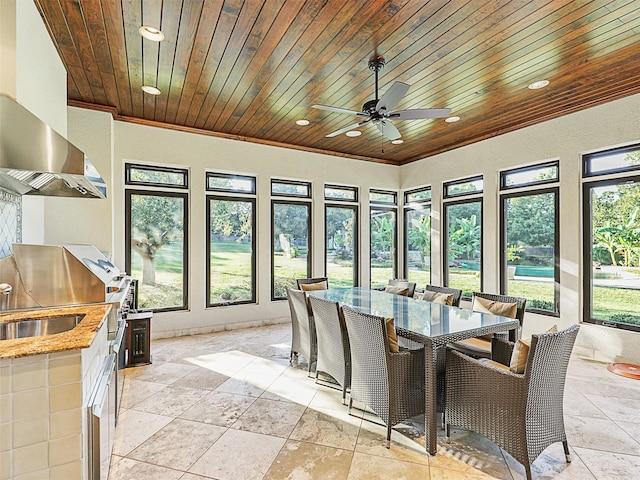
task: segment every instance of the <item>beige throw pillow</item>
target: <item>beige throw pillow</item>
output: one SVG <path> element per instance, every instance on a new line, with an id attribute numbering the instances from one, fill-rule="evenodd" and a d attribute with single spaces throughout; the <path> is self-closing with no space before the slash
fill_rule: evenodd
<path id="1" fill-rule="evenodd" d="M 395 327 L 394 322 L 394 318 L 385 318 L 385 322 L 387 334 L 389 342 L 389 349 L 391 353 L 399 353 L 399 347 Z"/>
<path id="2" fill-rule="evenodd" d="M 510 370 L 515 373 L 521 374 L 524 373 L 527 361 L 531 343 L 530 340 L 518 340 L 516 344 L 512 353 L 510 364 Z M 553 325 L 550 329 L 544 333 L 556 333 L 558 330 L 557 325 Z"/>
<path id="3" fill-rule="evenodd" d="M 409 291 L 409 287 L 405 285 L 387 285 L 385 288 L 385 292 L 403 296 L 408 296 Z"/>
<path id="4" fill-rule="evenodd" d="M 300 287 L 302 291 L 324 290 L 328 289 L 328 285 L 327 281 L 323 281 L 321 282 L 305 284 L 301 284 Z"/>
<path id="5" fill-rule="evenodd" d="M 454 296 L 453 294 L 449 294 L 427 291 L 425 291 L 422 297 L 422 299 L 429 302 L 451 306 L 453 305 L 453 300 Z"/>
<path id="6" fill-rule="evenodd" d="M 474 296 L 473 301 L 472 310 L 481 313 L 486 313 L 512 318 L 516 318 L 517 312 L 517 303 L 509 303 L 494 301 L 479 297 Z"/>

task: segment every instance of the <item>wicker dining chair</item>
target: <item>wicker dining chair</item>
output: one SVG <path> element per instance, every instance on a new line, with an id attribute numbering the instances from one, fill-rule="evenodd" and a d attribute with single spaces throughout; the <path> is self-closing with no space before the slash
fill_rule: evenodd
<path id="1" fill-rule="evenodd" d="M 351 374 L 351 360 L 349 342 L 343 317 L 338 302 L 311 296 L 309 298 L 313 313 L 317 336 L 317 353 L 316 382 L 320 372 L 330 375 L 342 388 L 343 400 L 346 405 L 346 393 L 350 386 Z"/>
<path id="2" fill-rule="evenodd" d="M 448 347 L 474 357 L 479 358 L 492 358 L 492 340 L 493 335 L 486 335 L 456 342 L 449 344 Z M 521 337 L 526 305 L 526 298 L 480 292 L 473 292 L 474 299 L 480 298 L 495 302 L 508 303 L 516 303 L 516 309 L 514 318 L 518 319 L 520 324 L 516 334 L 516 339 Z M 495 334 L 505 339 L 507 338 L 507 333 L 503 334 Z"/>
<path id="3" fill-rule="evenodd" d="M 452 306 L 458 307 L 460 306 L 460 302 L 462 295 L 462 290 L 453 288 L 437 286 L 429 284 L 425 286 L 425 292 L 429 291 L 432 292 L 445 294 L 449 295 L 453 295 L 453 299 Z"/>
<path id="4" fill-rule="evenodd" d="M 307 298 L 305 292 L 293 289 L 287 287 L 287 296 L 290 309 L 292 328 L 292 339 L 290 357 L 290 363 L 292 363 L 294 357 L 301 353 L 308 363 L 308 373 L 310 374 L 313 366 L 317 360 L 317 348 L 316 331 L 313 318 L 309 313 Z"/>
<path id="5" fill-rule="evenodd" d="M 299 290 L 306 290 L 307 288 L 312 289 L 329 289 L 329 282 L 327 277 L 317 277 L 315 278 L 302 278 L 296 279 L 297 285 Z M 324 283 L 324 288 L 317 288 L 318 284 Z M 308 287 L 314 285 L 310 288 Z"/>
<path id="6" fill-rule="evenodd" d="M 424 347 L 412 350 L 402 350 L 397 353 L 391 353 L 386 327 L 385 318 L 362 313 L 343 305 L 342 309 L 350 342 L 352 371 L 349 412 L 351 412 L 354 400 L 365 404 L 379 416 L 387 426 L 387 438 L 386 446 L 390 449 L 391 428 L 404 420 L 425 412 L 424 407 L 425 394 L 424 389 Z"/>
<path id="7" fill-rule="evenodd" d="M 531 465 L 544 449 L 555 442 L 562 442 L 567 462 L 571 461 L 565 432 L 563 410 L 563 398 L 567 367 L 575 340 L 580 326 L 574 325 L 562 331 L 533 335 L 524 373 L 520 374 L 514 373 L 507 367 L 500 368 L 500 364 L 508 366 L 514 343 L 494 338 L 493 343 L 503 343 L 508 346 L 505 357 L 498 359 L 498 366 L 485 360 L 473 358 L 452 350 L 447 351 L 446 366 L 446 403 L 445 412 L 446 434 L 450 439 L 450 425 L 457 426 L 474 431 L 486 437 L 504 449 L 525 467 L 527 480 L 531 480 Z"/>

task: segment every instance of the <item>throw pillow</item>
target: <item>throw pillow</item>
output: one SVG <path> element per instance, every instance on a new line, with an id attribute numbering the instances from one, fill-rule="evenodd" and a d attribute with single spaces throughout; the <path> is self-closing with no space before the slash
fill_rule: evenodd
<path id="1" fill-rule="evenodd" d="M 473 301 L 472 310 L 481 313 L 486 313 L 512 318 L 516 318 L 517 312 L 517 303 L 509 303 L 494 301 L 479 297 L 474 296 Z"/>
<path id="2" fill-rule="evenodd" d="M 425 291 L 422 297 L 422 300 L 429 301 L 433 303 L 442 304 L 450 306 L 454 305 L 453 304 L 453 300 L 454 296 L 453 294 L 449 294 L 427 291 Z"/>
<path id="3" fill-rule="evenodd" d="M 324 290 L 328 289 L 328 285 L 327 281 L 321 281 L 321 282 L 305 284 L 301 284 L 300 287 L 302 291 Z"/>
<path id="4" fill-rule="evenodd" d="M 524 373 L 527 361 L 531 343 L 530 340 L 518 340 L 516 344 L 512 353 L 510 364 L 510 369 L 512 372 L 521 374 Z M 544 333 L 556 333 L 558 330 L 557 325 L 554 325 L 549 329 Z"/>
<path id="5" fill-rule="evenodd" d="M 387 334 L 389 342 L 389 349 L 391 353 L 399 353 L 399 347 L 395 327 L 394 322 L 394 318 L 385 318 L 385 322 Z"/>
<path id="6" fill-rule="evenodd" d="M 403 296 L 408 296 L 409 290 L 408 286 L 402 285 L 387 285 L 385 288 L 385 292 Z"/>

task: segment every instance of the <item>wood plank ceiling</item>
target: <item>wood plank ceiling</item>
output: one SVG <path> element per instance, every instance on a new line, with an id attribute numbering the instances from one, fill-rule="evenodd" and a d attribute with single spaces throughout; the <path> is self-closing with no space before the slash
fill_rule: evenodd
<path id="1" fill-rule="evenodd" d="M 68 98 L 71 105 L 110 111 L 116 119 L 374 161 L 400 165 L 533 124 L 640 92 L 640 1 L 624 0 L 449 0 L 34 0 L 68 72 Z M 325 138 L 328 133 L 358 121 L 358 117 L 312 109 L 317 103 L 359 110 L 366 101 L 375 98 L 374 77 L 366 63 L 376 52 L 386 58 L 386 65 L 380 73 L 380 96 L 396 80 L 412 85 L 397 108 L 450 108 L 460 121 L 449 124 L 442 119 L 395 122 L 405 143 L 392 146 L 371 123 L 360 128 L 362 136 Z M 142 24 L 161 29 L 166 39 L 159 43 L 142 38 L 137 31 Z M 529 90 L 526 85 L 545 78 L 551 84 L 542 90 Z M 142 92 L 142 85 L 158 86 L 162 93 L 156 97 Z M 297 126 L 297 119 L 309 119 L 309 126 Z"/>

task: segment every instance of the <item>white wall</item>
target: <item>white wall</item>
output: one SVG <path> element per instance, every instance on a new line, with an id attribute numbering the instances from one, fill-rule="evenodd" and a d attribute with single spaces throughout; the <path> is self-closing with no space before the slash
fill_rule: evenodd
<path id="1" fill-rule="evenodd" d="M 287 301 L 271 302 L 270 297 L 270 178 L 278 178 L 312 180 L 313 184 L 313 200 L 312 221 L 315 226 L 324 219 L 323 194 L 323 183 L 358 185 L 361 193 L 360 236 L 362 245 L 368 246 L 369 230 L 367 209 L 369 188 L 398 188 L 400 170 L 396 167 L 244 142 L 119 122 L 115 122 L 114 174 L 113 179 L 115 258 L 117 264 L 124 265 L 124 162 L 155 163 L 190 168 L 190 207 L 189 230 L 190 245 L 189 300 L 190 311 L 159 313 L 154 316 L 152 331 L 157 336 L 209 331 L 227 325 L 264 322 L 289 316 Z M 257 228 L 257 305 L 205 308 L 206 298 L 205 276 L 206 258 L 206 242 L 205 174 L 206 170 L 256 175 L 258 189 L 257 212 L 258 223 Z M 314 226 L 312 245 L 313 252 L 312 267 L 314 276 L 324 273 L 324 231 Z M 361 282 L 366 285 L 369 281 L 368 260 L 369 248 L 361 248 Z"/>
<path id="2" fill-rule="evenodd" d="M 0 0 L 0 92 L 13 98 L 65 137 L 67 131 L 66 88 L 66 72 L 33 1 L 9 0 Z M 47 211 L 45 199 L 40 197 L 24 196 L 22 206 L 23 214 L 22 243 L 43 243 L 45 239 L 45 225 L 50 214 L 55 212 Z"/>
<path id="3" fill-rule="evenodd" d="M 432 185 L 433 251 L 439 252 L 442 204 L 442 182 L 478 174 L 484 174 L 483 235 L 484 291 L 499 292 L 499 208 L 498 199 L 499 171 L 508 168 L 555 159 L 560 161 L 560 263 L 561 273 L 560 318 L 529 314 L 525 317 L 525 336 L 544 330 L 555 323 L 562 327 L 581 321 L 582 249 L 581 224 L 581 155 L 585 153 L 640 142 L 640 94 L 559 118 L 444 153 L 401 167 L 401 188 L 406 189 L 427 183 Z M 584 353 L 610 360 L 640 361 L 640 334 L 591 325 L 583 324 L 578 339 L 578 346 Z M 438 284 L 441 279 L 441 256 L 434 255 L 433 282 Z M 456 128 L 457 124 L 451 124 L 450 128 Z"/>

